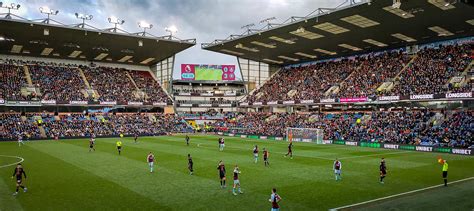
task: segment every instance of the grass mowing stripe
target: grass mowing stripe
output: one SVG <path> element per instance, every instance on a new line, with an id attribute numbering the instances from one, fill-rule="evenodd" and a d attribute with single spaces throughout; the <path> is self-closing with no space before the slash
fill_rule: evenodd
<path id="1" fill-rule="evenodd" d="M 140 204 L 139 200 L 123 204 L 121 208 L 158 209 L 161 204 L 162 209 L 185 210 L 263 210 L 271 208 L 268 200 L 271 188 L 275 186 L 284 199 L 281 204 L 282 209 L 295 210 L 323 210 L 423 188 L 441 183 L 440 167 L 436 160 L 439 155 L 450 161 L 450 177 L 453 181 L 474 176 L 474 158 L 465 156 L 431 153 L 407 153 L 399 151 L 336 145 L 317 145 L 313 143 L 295 143 L 295 159 L 284 158 L 287 148 L 287 142 L 264 140 L 243 140 L 238 137 L 226 137 L 227 148 L 221 153 L 217 148 L 217 136 L 191 136 L 191 146 L 187 148 L 183 136 L 163 136 L 159 137 L 140 137 L 138 144 L 133 144 L 133 139 L 123 137 L 124 149 L 122 155 L 118 157 L 115 142 L 119 138 L 97 139 L 96 152 L 88 153 L 88 139 L 30 142 L 26 148 L 13 147 L 13 143 L 0 143 L 0 154 L 18 155 L 26 159 L 26 169 L 32 172 L 30 183 L 32 191 L 18 200 L 24 209 L 64 209 L 77 207 L 88 208 L 85 199 L 68 205 L 56 205 L 58 201 L 63 202 L 84 198 L 84 194 L 91 196 L 101 195 L 104 203 L 94 203 L 95 209 L 108 210 L 127 201 L 112 196 L 116 195 L 128 198 L 135 195 L 152 203 L 153 207 Z M 228 180 L 226 185 L 231 186 L 233 165 L 238 163 L 242 173 L 240 178 L 245 195 L 232 196 L 229 186 L 226 190 L 220 189 L 216 166 L 220 158 L 226 162 Z M 253 161 L 252 147 L 256 144 L 261 148 L 266 147 L 270 149 L 270 167 L 264 167 L 261 158 L 256 165 Z M 389 169 L 389 175 L 385 184 L 381 185 L 378 181 L 378 165 L 380 156 L 386 157 Z M 343 158 L 343 181 L 335 181 L 331 163 L 335 157 Z M 149 151 L 156 152 L 157 160 L 157 173 L 149 174 L 145 158 Z M 195 161 L 195 176 L 188 175 L 186 154 L 191 153 Z M 68 174 L 77 174 L 64 178 L 49 174 L 56 171 L 56 165 Z M 71 185 L 81 185 L 84 176 L 90 181 L 85 183 L 97 188 L 88 187 L 71 189 Z M 51 180 L 61 183 L 61 194 L 58 194 Z M 54 203 L 40 200 L 39 196 L 47 198 L 55 198 Z M 200 148 L 196 147 L 196 143 L 202 143 L 204 147 Z M 328 159 L 318 159 L 313 156 L 323 157 Z M 57 161 L 51 162 L 48 156 Z M 105 188 L 106 183 L 113 187 Z M 89 188 L 96 192 L 87 192 Z M 3 172 L 3 176 L 11 172 Z M 98 181 L 104 181 L 103 185 Z"/>
<path id="2" fill-rule="evenodd" d="M 397 194 L 392 195 L 384 197 L 374 199 L 358 203 L 330 209 L 332 211 L 341 210 L 359 206 L 372 203 L 381 201 L 406 195 L 415 193 L 432 189 L 442 187 L 445 185 L 443 184 L 438 184 L 440 185 L 436 185 L 424 188 L 414 190 Z M 474 177 L 468 177 L 470 178 L 466 178 L 454 181 L 448 183 L 448 185 L 471 180 L 474 179 Z"/>
<path id="3" fill-rule="evenodd" d="M 11 196 L 13 192 L 9 191 L 12 190 L 6 183 L 7 182 L 2 179 L 0 179 L 0 210 L 3 210 L 2 207 L 8 207 L 8 210 L 23 210 L 22 206 L 21 205 L 17 200 L 15 196 Z M 7 181 L 10 182 L 12 181 Z"/>

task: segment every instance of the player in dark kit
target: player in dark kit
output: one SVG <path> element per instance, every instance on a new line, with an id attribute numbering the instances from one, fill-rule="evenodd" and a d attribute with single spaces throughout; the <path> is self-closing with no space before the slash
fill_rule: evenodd
<path id="1" fill-rule="evenodd" d="M 91 135 L 89 142 L 89 148 L 90 146 L 89 151 L 89 152 L 94 151 L 95 151 L 95 140 L 93 136 Z"/>
<path id="2" fill-rule="evenodd" d="M 138 133 L 135 133 L 134 136 L 134 143 L 137 143 L 138 135 Z"/>
<path id="3" fill-rule="evenodd" d="M 189 146 L 189 143 L 190 139 L 188 135 L 187 134 L 185 138 L 187 146 Z"/>
<path id="4" fill-rule="evenodd" d="M 383 184 L 384 184 L 384 178 L 386 177 L 387 171 L 386 164 L 384 158 L 381 159 L 383 160 L 381 160 L 379 168 L 380 172 L 380 183 Z"/>
<path id="5" fill-rule="evenodd" d="M 269 166 L 269 162 L 268 160 L 269 154 L 268 150 L 265 149 L 267 148 L 263 148 L 263 154 L 264 164 L 265 166 Z"/>
<path id="6" fill-rule="evenodd" d="M 27 192 L 27 189 L 24 185 L 23 187 L 22 181 L 23 175 L 25 179 L 27 178 L 26 174 L 21 164 L 18 164 L 14 170 L 12 177 L 12 178 L 16 177 L 16 190 L 14 194 L 12 195 L 16 196 L 18 193 L 20 187 L 22 188 L 24 192 Z"/>
<path id="7" fill-rule="evenodd" d="M 222 160 L 219 163 L 217 168 L 219 172 L 220 181 L 221 185 L 221 188 L 225 188 L 226 186 L 226 175 L 225 177 L 226 173 L 225 166 Z"/>
<path id="8" fill-rule="evenodd" d="M 188 168 L 190 172 L 190 175 L 193 175 L 193 162 L 192 158 L 190 154 L 188 154 Z"/>
<path id="9" fill-rule="evenodd" d="M 284 156 L 287 157 L 289 155 L 292 160 L 293 158 L 292 154 L 292 150 L 293 144 L 292 146 L 292 142 L 291 140 L 288 146 L 288 153 Z"/>

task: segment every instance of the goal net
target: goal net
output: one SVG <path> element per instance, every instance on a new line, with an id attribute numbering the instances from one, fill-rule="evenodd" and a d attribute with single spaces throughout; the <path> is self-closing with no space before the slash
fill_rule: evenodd
<path id="1" fill-rule="evenodd" d="M 314 128 L 287 128 L 286 133 L 286 139 L 287 141 L 306 142 L 313 142 L 319 144 L 323 144 L 323 131 L 322 129 Z"/>

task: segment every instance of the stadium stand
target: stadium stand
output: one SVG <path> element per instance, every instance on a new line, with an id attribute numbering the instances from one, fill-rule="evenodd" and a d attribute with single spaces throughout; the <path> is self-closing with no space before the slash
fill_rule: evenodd
<path id="1" fill-rule="evenodd" d="M 93 68 L 85 66 L 65 65 L 65 64 L 30 61 L 4 60 L 0 65 L 1 83 L 0 99 L 25 101 L 28 100 L 51 100 L 67 102 L 72 101 L 114 101 L 127 102 L 132 101 L 155 102 L 171 102 L 171 100 L 161 87 L 159 83 L 146 71 L 137 71 L 105 67 L 101 67 Z M 85 78 L 92 88 L 99 95 L 91 94 L 87 94 L 87 87 L 86 83 L 81 76 L 78 67 L 84 71 Z M 28 83 L 25 71 L 25 66 L 31 78 L 31 85 Z M 138 91 L 142 91 L 147 95 L 140 96 Z M 127 77 L 128 73 L 132 77 Z"/>
<path id="2" fill-rule="evenodd" d="M 132 114 L 128 113 L 91 115 L 79 114 L 60 114 L 56 116 L 51 113 L 29 113 L 24 116 L 14 113 L 4 113 L 0 114 L 1 120 L 0 131 L 1 139 L 14 140 L 20 135 L 30 137 L 34 139 L 49 138 L 87 137 L 93 134 L 97 136 L 116 136 L 120 134 L 131 135 L 135 134 L 146 135 L 162 135 L 175 132 L 191 132 L 192 130 L 182 118 L 175 115 Z M 40 132 L 44 129 L 44 135 Z"/>
<path id="3" fill-rule="evenodd" d="M 1 88 L 0 93 L 0 98 L 10 100 L 29 100 L 28 96 L 23 96 L 21 93 L 21 88 L 27 85 L 23 70 L 18 66 L 17 66 L 10 61 L 6 61 L 0 65 L 0 84 Z"/>
<path id="4" fill-rule="evenodd" d="M 449 79 L 463 72 L 467 66 L 471 63 L 472 59 L 471 54 L 473 46 L 469 44 L 462 45 L 455 45 L 441 46 L 437 49 L 433 48 L 427 48 L 420 51 L 415 61 L 406 71 L 402 72 L 399 78 L 399 84 L 393 89 L 392 93 L 400 95 L 421 94 L 435 94 L 448 92 L 449 91 L 454 91 L 445 86 L 448 82 Z M 459 91 L 467 88 L 458 88 Z"/>
<path id="5" fill-rule="evenodd" d="M 84 94 L 86 87 L 84 82 L 79 75 L 76 67 L 64 66 L 29 65 L 28 68 L 31 74 L 32 81 L 34 85 L 40 89 L 42 95 L 41 98 L 43 100 L 58 100 L 67 101 L 76 100 L 78 101 L 87 100 Z"/>
<path id="6" fill-rule="evenodd" d="M 99 95 L 98 100 L 110 102 L 111 101 L 119 101 L 121 102 L 134 101 L 136 97 L 132 94 L 136 89 L 133 84 L 131 80 L 127 77 L 125 69 L 112 68 L 108 67 L 99 67 L 95 68 L 87 67 L 82 67 L 87 79 L 91 86 L 91 88 L 97 91 Z"/>
<path id="7" fill-rule="evenodd" d="M 131 77 L 135 82 L 138 88 L 146 94 L 146 101 L 161 102 L 171 102 L 169 97 L 168 96 L 163 90 L 159 84 L 152 76 L 149 71 L 129 71 Z"/>
<path id="8" fill-rule="evenodd" d="M 311 65 L 294 67 L 282 69 L 279 73 L 257 90 L 247 97 L 246 101 L 251 103 L 256 102 L 282 101 L 289 100 L 305 100 L 329 98 L 336 98 L 373 97 L 388 94 L 402 96 L 420 94 L 442 94 L 450 92 L 472 92 L 472 82 L 456 86 L 449 82 L 453 77 L 460 76 L 472 61 L 473 44 L 466 44 L 437 46 L 437 48 L 425 48 L 417 53 L 412 63 L 408 64 L 412 57 L 403 52 L 383 52 L 336 60 L 326 61 Z M 394 82 L 394 87 L 389 90 L 376 90 L 383 82 Z"/>
<path id="9" fill-rule="evenodd" d="M 343 97 L 352 98 L 364 96 L 376 96 L 376 88 L 380 86 L 384 82 L 390 80 L 397 75 L 408 62 L 410 57 L 400 52 L 385 52 L 378 55 L 370 55 L 366 58 L 360 58 L 361 64 L 339 87 L 339 92 L 330 97 Z"/>
<path id="10" fill-rule="evenodd" d="M 256 92 L 246 98 L 249 102 L 262 101 L 291 100 L 301 99 L 301 100 L 322 98 L 323 92 L 332 86 L 342 81 L 349 76 L 352 71 L 358 66 L 359 60 L 345 59 L 344 60 L 324 62 L 309 66 L 296 68 L 284 69 L 277 75 L 267 82 Z"/>
<path id="11" fill-rule="evenodd" d="M 474 143 L 470 138 L 474 132 L 474 119 L 472 111 L 446 111 L 424 110 L 413 110 L 411 111 L 377 112 L 351 112 L 329 113 L 314 114 L 260 113 L 240 113 L 212 124 L 214 130 L 218 132 L 229 132 L 256 135 L 260 135 L 284 137 L 287 127 L 313 128 L 319 128 L 324 130 L 324 138 L 330 140 L 364 141 L 420 145 L 462 147 L 471 147 Z M 361 119 L 361 123 L 357 123 L 357 119 Z"/>

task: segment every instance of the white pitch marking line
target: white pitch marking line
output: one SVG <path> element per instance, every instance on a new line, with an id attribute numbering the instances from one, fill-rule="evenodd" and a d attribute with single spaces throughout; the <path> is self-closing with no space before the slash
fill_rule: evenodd
<path id="1" fill-rule="evenodd" d="M 393 195 L 388 196 L 362 202 L 354 204 L 344 206 L 336 208 L 329 209 L 330 211 L 334 211 L 362 205 L 367 204 L 374 202 L 380 201 L 392 198 L 405 195 L 422 191 L 436 188 L 444 186 L 444 184 L 440 184 L 438 185 L 432 186 L 415 190 L 410 191 Z M 474 179 L 474 177 L 468 177 L 470 178 L 466 178 L 450 182 L 447 184 L 452 184 L 470 180 Z"/>
<path id="2" fill-rule="evenodd" d="M 0 156 L 0 157 L 4 157 L 15 158 L 19 159 L 20 161 L 10 164 L 8 164 L 0 166 L 0 168 L 9 167 L 9 166 L 18 165 L 16 164 L 20 163 L 24 161 L 24 158 L 17 156 L 1 155 Z"/>

